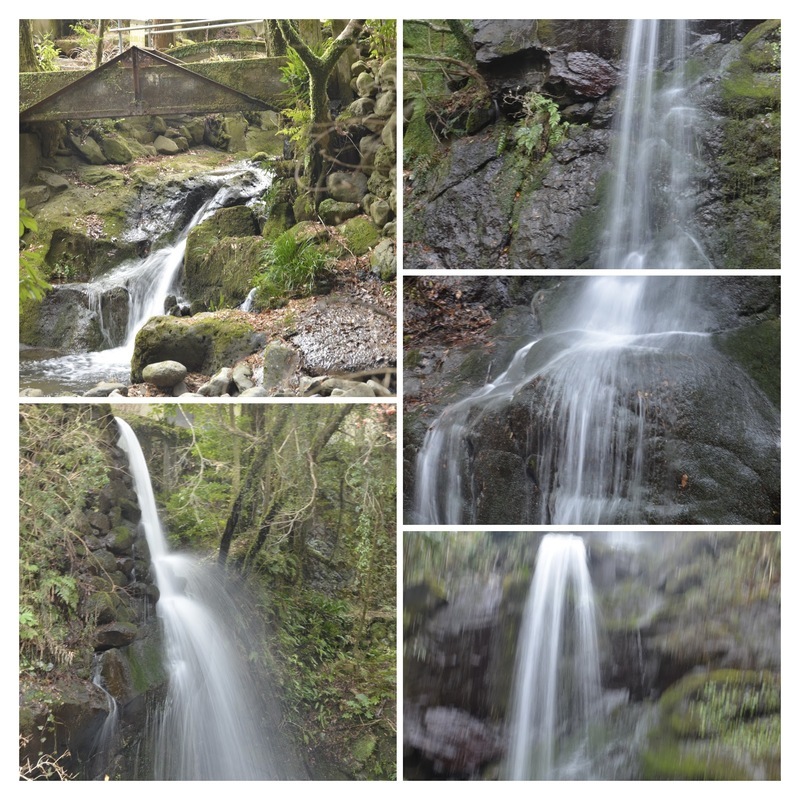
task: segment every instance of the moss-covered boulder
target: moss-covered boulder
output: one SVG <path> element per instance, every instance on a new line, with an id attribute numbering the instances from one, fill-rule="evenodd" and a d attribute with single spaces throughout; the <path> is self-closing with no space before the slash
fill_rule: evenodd
<path id="1" fill-rule="evenodd" d="M 363 215 L 346 221 L 340 228 L 348 248 L 354 255 L 359 256 L 366 254 L 369 250 L 377 245 L 381 238 L 381 230 Z"/>
<path id="2" fill-rule="evenodd" d="M 643 755 L 643 777 L 656 780 L 691 780 L 780 779 L 780 677 L 772 673 L 732 670 L 719 670 L 712 672 L 688 676 L 666 691 L 659 702 L 660 723 L 650 734 L 649 748 Z"/>
<path id="3" fill-rule="evenodd" d="M 134 382 L 142 382 L 142 369 L 149 364 L 167 360 L 174 360 L 184 365 L 189 371 L 210 374 L 254 352 L 261 342 L 261 337 L 256 334 L 251 326 L 241 320 L 221 318 L 208 313 L 202 313 L 190 318 L 166 317 L 155 317 L 148 321 L 137 334 L 131 366 L 131 377 Z"/>
<path id="4" fill-rule="evenodd" d="M 188 299 L 212 308 L 237 306 L 241 304 L 252 287 L 254 277 L 259 270 L 264 241 L 258 234 L 258 227 L 252 211 L 243 205 L 220 210 L 211 218 L 193 228 L 188 238 L 184 262 L 185 289 Z"/>

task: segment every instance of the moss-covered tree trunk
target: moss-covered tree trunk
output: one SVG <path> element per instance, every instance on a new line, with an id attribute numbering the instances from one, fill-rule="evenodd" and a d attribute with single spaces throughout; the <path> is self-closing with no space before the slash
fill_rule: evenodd
<path id="1" fill-rule="evenodd" d="M 349 20 L 343 31 L 332 41 L 320 56 L 316 55 L 290 20 L 278 20 L 277 24 L 287 44 L 295 50 L 305 66 L 309 76 L 309 89 L 311 118 L 309 132 L 309 141 L 306 147 L 304 158 L 304 173 L 309 189 L 316 189 L 324 175 L 324 163 L 327 152 L 331 119 L 327 91 L 328 81 L 338 61 L 348 48 L 355 43 L 366 20 Z"/>
<path id="2" fill-rule="evenodd" d="M 39 71 L 39 67 L 35 52 L 31 20 L 25 19 L 19 19 L 19 72 L 32 72 Z"/>

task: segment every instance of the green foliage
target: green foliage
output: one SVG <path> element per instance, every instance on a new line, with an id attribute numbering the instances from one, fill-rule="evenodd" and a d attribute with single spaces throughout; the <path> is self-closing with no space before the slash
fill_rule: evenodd
<path id="1" fill-rule="evenodd" d="M 77 36 L 80 50 L 93 54 L 96 48 L 99 38 L 97 34 L 89 30 L 86 24 L 89 21 L 83 20 L 70 26 L 73 31 Z"/>
<path id="2" fill-rule="evenodd" d="M 286 56 L 287 62 L 279 68 L 282 83 L 286 84 L 286 90 L 281 94 L 280 101 L 283 117 L 289 122 L 279 130 L 279 134 L 285 136 L 298 145 L 298 149 L 302 150 L 308 146 L 310 126 L 312 121 L 310 103 L 310 78 L 308 70 L 297 52 L 288 46 Z M 311 49 L 319 57 L 331 42 L 327 39 Z"/>
<path id="3" fill-rule="evenodd" d="M 40 71 L 44 72 L 59 71 L 58 59 L 60 54 L 59 50 L 55 45 L 48 32 L 42 35 L 36 35 L 34 38 L 34 50 Z"/>
<path id="4" fill-rule="evenodd" d="M 286 231 L 275 239 L 265 252 L 263 262 L 267 268 L 256 277 L 257 295 L 262 306 L 274 308 L 283 305 L 289 297 L 307 296 L 317 290 L 332 273 L 328 257 L 317 245 L 310 241 L 299 241 L 291 231 Z"/>
<path id="5" fill-rule="evenodd" d="M 569 126 L 567 122 L 561 120 L 559 109 L 555 102 L 549 98 L 534 92 L 530 92 L 520 98 L 522 105 L 522 116 L 514 126 L 513 133 L 516 144 L 521 147 L 527 156 L 539 159 L 549 150 L 562 140 Z"/>
<path id="6" fill-rule="evenodd" d="M 20 199 L 19 204 L 20 271 L 19 284 L 19 300 L 41 300 L 51 287 L 45 280 L 41 272 L 43 257 L 39 251 L 25 248 L 24 236 L 27 231 L 38 232 L 38 226 L 24 199 Z"/>
<path id="7" fill-rule="evenodd" d="M 366 26 L 369 32 L 370 58 L 375 59 L 381 59 L 389 57 L 394 57 L 396 54 L 397 34 L 395 18 L 387 20 L 366 20 Z"/>
<path id="8" fill-rule="evenodd" d="M 20 419 L 20 527 L 19 548 L 20 612 L 19 616 L 20 654 L 31 664 L 70 664 L 79 649 L 85 645 L 86 630 L 83 625 L 72 625 L 78 616 L 79 602 L 86 589 L 71 570 L 77 554 L 84 548 L 79 518 L 99 486 L 109 479 L 103 448 L 99 446 L 97 429 L 86 425 L 92 412 L 89 407 L 65 411 L 56 406 L 21 406 Z"/>

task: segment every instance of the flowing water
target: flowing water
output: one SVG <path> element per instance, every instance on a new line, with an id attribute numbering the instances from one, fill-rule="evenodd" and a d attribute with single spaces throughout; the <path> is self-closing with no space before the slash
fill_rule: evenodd
<path id="1" fill-rule="evenodd" d="M 102 381 L 129 382 L 130 364 L 137 333 L 150 318 L 165 314 L 165 300 L 170 295 L 180 296 L 181 275 L 188 235 L 193 227 L 211 216 L 221 208 L 244 200 L 251 201 L 261 196 L 271 183 L 271 174 L 247 163 L 215 171 L 204 177 L 217 189 L 212 197 L 205 202 L 183 229 L 174 244 L 160 248 L 144 258 L 123 263 L 107 274 L 87 284 L 71 284 L 63 286 L 63 290 L 82 292 L 87 298 L 89 307 L 94 314 L 105 340 L 105 348 L 95 352 L 72 354 L 43 360 L 23 361 L 20 367 L 20 387 L 42 388 L 47 394 L 84 391 Z M 126 323 L 123 330 L 111 301 L 122 290 L 127 300 Z M 134 231 L 133 239 L 140 238 Z"/>
<path id="2" fill-rule="evenodd" d="M 527 494 L 516 499 L 520 507 L 537 507 L 537 512 L 520 512 L 513 522 L 549 524 L 633 523 L 641 521 L 642 489 L 646 465 L 645 426 L 648 398 L 645 388 L 673 354 L 697 349 L 705 338 L 695 318 L 689 282 L 632 276 L 588 279 L 568 310 L 550 332 L 519 349 L 505 372 L 469 397 L 447 408 L 429 429 L 417 460 L 414 521 L 423 524 L 455 524 L 476 522 L 475 444 L 471 439 L 480 421 L 502 415 L 522 391 L 542 386 L 532 403 L 525 467 L 531 482 Z M 614 188 L 600 260 L 603 267 L 711 267 L 691 232 L 694 112 L 686 99 L 685 58 L 687 33 L 685 21 L 631 21 L 626 49 L 627 76 L 619 115 Z"/>
<path id="3" fill-rule="evenodd" d="M 483 427 L 510 414 L 511 405 L 524 406 L 530 419 L 524 450 L 530 495 L 516 498 L 515 523 L 563 524 L 634 523 L 641 520 L 647 456 L 645 422 L 651 390 L 674 356 L 684 358 L 708 342 L 708 334 L 694 328 L 702 318 L 691 303 L 692 278 L 648 278 L 610 276 L 586 279 L 555 328 L 518 350 L 507 369 L 490 383 L 445 410 L 428 430 L 418 457 L 415 490 L 415 523 L 476 524 L 481 491 L 475 486 L 477 446 Z M 488 439 L 481 447 L 491 448 L 494 442 Z"/>
<path id="4" fill-rule="evenodd" d="M 592 758 L 589 742 L 589 726 L 599 713 L 601 705 L 600 670 L 593 593 L 584 542 L 579 536 L 548 534 L 541 540 L 518 643 L 512 697 L 509 751 L 505 776 L 512 780 L 587 778 Z"/>
<path id="5" fill-rule="evenodd" d="M 626 75 L 622 90 L 621 108 L 616 121 L 613 186 L 599 266 L 603 268 L 709 268 L 713 266 L 701 248 L 691 226 L 697 177 L 701 170 L 696 136 L 697 114 L 688 97 L 686 69 L 687 25 L 685 20 L 633 20 L 629 24 L 625 55 Z"/>
<path id="6" fill-rule="evenodd" d="M 220 576 L 190 556 L 170 552 L 160 523 L 145 459 L 135 434 L 125 421 L 116 419 L 120 430 L 120 446 L 126 451 L 142 514 L 141 523 L 145 532 L 160 597 L 157 604 L 157 614 L 163 628 L 169 684 L 164 705 L 154 720 L 153 741 L 154 779 L 159 780 L 261 780 L 285 777 L 269 739 L 277 733 L 265 733 L 258 696 L 266 687 L 255 687 L 246 666 L 238 656 L 235 643 L 230 635 L 232 622 L 240 612 L 228 596 Z"/>

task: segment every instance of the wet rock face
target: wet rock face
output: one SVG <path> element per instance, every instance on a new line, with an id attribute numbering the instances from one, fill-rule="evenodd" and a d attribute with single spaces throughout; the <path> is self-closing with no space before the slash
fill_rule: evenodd
<path id="1" fill-rule="evenodd" d="M 531 91 L 555 98 L 562 118 L 575 125 L 588 125 L 588 131 L 575 127 L 567 141 L 552 148 L 547 163 L 510 158 L 506 137 L 514 137 L 495 123 L 478 134 L 447 143 L 450 152 L 433 166 L 434 174 L 422 187 L 412 169 L 407 179 L 408 199 L 404 224 L 407 267 L 419 269 L 498 268 L 592 268 L 597 261 L 610 176 L 618 72 L 627 21 L 481 20 L 475 22 L 476 59 L 504 124 L 518 121 L 522 96 Z M 715 268 L 777 268 L 780 264 L 780 28 L 767 21 L 693 21 L 687 58 L 688 94 L 696 110 L 696 151 L 704 155 L 691 184 L 695 208 L 690 231 Z M 484 153 L 484 158 L 462 158 L 464 153 Z"/>
<path id="2" fill-rule="evenodd" d="M 147 703 L 162 693 L 166 679 L 161 662 L 162 645 L 154 607 L 158 595 L 149 573 L 149 556 L 144 536 L 138 525 L 140 513 L 124 453 L 116 447 L 117 427 L 110 415 L 99 410 L 91 421 L 83 420 L 87 436 L 97 436 L 97 445 L 108 453 L 108 478 L 92 495 L 89 507 L 71 510 L 67 524 L 75 533 L 75 555 L 64 561 L 82 592 L 76 613 L 87 629 L 86 650 L 78 650 L 70 663 L 56 665 L 42 683 L 33 675 L 23 675 L 20 694 L 20 733 L 31 740 L 20 752 L 21 763 L 30 758 L 35 764 L 39 750 L 56 756 L 68 749 L 70 754 L 60 762 L 66 770 L 88 780 L 98 777 L 95 770 L 108 766 L 95 764 L 97 737 L 110 712 L 110 700 L 97 681 L 114 696 L 118 705 L 121 731 L 118 741 L 136 746 L 136 737 L 142 738 Z M 132 776 L 122 770 L 113 776 Z"/>
<path id="3" fill-rule="evenodd" d="M 426 760 L 431 762 L 434 773 L 451 777 L 474 777 L 481 767 L 501 758 L 504 752 L 503 740 L 494 726 L 459 709 L 440 707 L 424 709 L 407 705 L 404 709 L 404 743 L 407 750 L 416 750 Z"/>
<path id="4" fill-rule="evenodd" d="M 780 509 L 780 418 L 773 401 L 775 374 L 754 372 L 735 347 L 718 347 L 712 339 L 704 339 L 701 346 L 627 359 L 618 364 L 617 420 L 634 419 L 640 396 L 647 399 L 642 419 L 644 451 L 643 498 L 639 504 L 628 506 L 625 492 L 614 512 L 616 522 L 663 524 L 778 524 Z M 548 379 L 533 381 L 519 390 L 511 401 L 493 406 L 475 406 L 464 420 L 462 461 L 447 468 L 460 470 L 465 517 L 476 525 L 540 523 L 547 510 L 541 506 L 552 477 L 551 465 L 540 460 L 552 444 L 553 421 L 545 416 L 548 405 Z M 777 282 L 771 279 L 735 279 L 722 281 L 698 278 L 697 295 L 710 300 L 700 302 L 709 330 L 735 325 L 746 339 L 756 328 L 764 338 L 758 351 L 773 355 L 779 338 Z M 422 355 L 405 385 L 415 398 L 437 393 L 447 405 L 482 385 L 487 378 L 488 356 L 473 348 L 450 352 L 446 360 L 430 355 L 431 369 Z M 416 455 L 429 426 L 444 408 L 422 408 L 408 417 L 404 452 L 407 520 L 412 520 Z M 538 292 L 533 303 L 548 332 L 558 323 L 558 310 L 575 287 L 568 280 L 557 290 Z M 502 354 L 503 338 L 495 342 L 496 371 L 507 367 L 515 349 L 515 339 L 504 340 L 509 351 Z M 519 319 L 527 336 L 517 347 L 532 340 L 530 314 Z M 471 371 L 464 365 L 477 354 L 477 367 Z"/>

